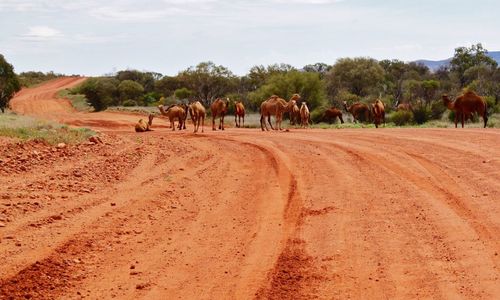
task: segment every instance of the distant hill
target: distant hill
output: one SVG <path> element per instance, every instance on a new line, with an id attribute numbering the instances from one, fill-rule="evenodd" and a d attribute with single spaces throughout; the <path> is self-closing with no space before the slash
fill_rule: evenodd
<path id="1" fill-rule="evenodd" d="M 429 60 L 418 60 L 415 62 L 420 63 L 421 63 L 428 67 L 431 71 L 435 71 L 441 67 L 441 66 L 448 65 L 450 62 L 452 58 L 447 59 L 435 61 Z M 487 53 L 492 58 L 500 65 L 500 51 L 492 51 Z"/>

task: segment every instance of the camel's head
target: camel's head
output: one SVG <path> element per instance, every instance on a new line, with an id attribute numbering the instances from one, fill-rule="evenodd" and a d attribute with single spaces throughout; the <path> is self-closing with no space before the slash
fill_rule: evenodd
<path id="1" fill-rule="evenodd" d="M 307 106 L 307 104 L 304 100 L 301 104 L 301 107 L 303 107 Z"/>
<path id="2" fill-rule="evenodd" d="M 297 101 L 301 99 L 301 96 L 298 94 L 293 94 L 290 100 L 294 100 Z"/>

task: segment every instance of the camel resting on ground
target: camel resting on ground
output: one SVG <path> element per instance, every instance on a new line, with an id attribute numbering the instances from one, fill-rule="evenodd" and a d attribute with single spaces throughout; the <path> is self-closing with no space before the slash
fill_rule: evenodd
<path id="1" fill-rule="evenodd" d="M 141 132 L 152 131 L 151 129 L 152 123 L 154 116 L 154 114 L 149 114 L 148 119 L 149 119 L 147 123 L 145 120 L 141 119 L 138 122 L 135 126 L 135 131 L 137 132 Z"/>
<path id="2" fill-rule="evenodd" d="M 201 123 L 202 129 L 202 134 L 204 131 L 204 122 L 206 114 L 206 111 L 203 105 L 198 101 L 195 102 L 190 104 L 188 107 L 189 114 L 193 122 L 194 128 L 194 133 L 198 132 Z"/>
<path id="3" fill-rule="evenodd" d="M 173 131 L 175 131 L 175 120 L 178 120 L 179 124 L 179 128 L 183 128 L 184 123 L 186 119 L 186 113 L 184 108 L 180 106 L 176 105 L 171 105 L 166 109 L 165 110 L 163 105 L 159 105 L 158 107 L 162 115 L 163 115 L 168 117 L 171 124 L 172 130 Z"/>
<path id="4" fill-rule="evenodd" d="M 215 120 L 217 116 L 220 116 L 220 121 L 219 128 L 220 130 L 224 130 L 224 117 L 227 112 L 228 107 L 229 103 L 229 97 L 225 100 L 221 99 L 222 98 L 218 98 L 211 104 L 212 122 L 212 130 L 216 130 L 215 124 Z"/>
<path id="5" fill-rule="evenodd" d="M 462 128 L 464 127 L 465 118 L 469 117 L 471 118 L 473 114 L 477 112 L 483 119 L 484 123 L 484 128 L 486 128 L 488 119 L 487 104 L 485 100 L 481 97 L 471 91 L 469 91 L 458 97 L 457 97 L 455 101 L 450 100 L 447 95 L 442 95 L 443 104 L 449 109 L 455 112 L 455 128 L 457 128 L 458 118 L 462 119 L 461 120 Z"/>
<path id="6" fill-rule="evenodd" d="M 285 112 L 289 112 L 300 98 L 300 94 L 294 94 L 288 102 L 281 98 L 275 95 L 272 96 L 268 99 L 262 102 L 260 110 L 261 114 L 260 122 L 262 131 L 264 131 L 264 129 L 269 130 L 265 122 L 265 117 L 267 117 L 269 124 L 273 130 L 282 130 L 281 125 L 283 114 Z M 274 115 L 276 120 L 276 128 L 273 128 L 271 121 L 271 115 Z"/>

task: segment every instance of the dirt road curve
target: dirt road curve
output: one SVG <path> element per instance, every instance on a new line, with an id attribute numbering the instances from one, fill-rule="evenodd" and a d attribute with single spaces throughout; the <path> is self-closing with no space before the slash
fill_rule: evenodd
<path id="1" fill-rule="evenodd" d="M 110 113 L 88 114 L 77 113 L 53 98 L 55 90 L 78 83 L 80 79 L 61 79 L 35 89 L 23 91 L 12 104 L 16 110 L 74 124 L 81 124 L 102 130 L 105 144 L 54 149 L 35 143 L 24 145 L 6 144 L 0 152 L 0 267 L 0 298 L 82 298 L 99 299 L 115 297 L 122 299 L 323 299 L 496 299 L 500 293 L 500 131 L 493 129 L 417 129 L 297 130 L 263 133 L 258 129 L 232 129 L 195 135 L 190 132 L 172 132 L 167 128 L 158 128 L 151 133 L 137 134 L 131 130 L 137 116 Z"/>

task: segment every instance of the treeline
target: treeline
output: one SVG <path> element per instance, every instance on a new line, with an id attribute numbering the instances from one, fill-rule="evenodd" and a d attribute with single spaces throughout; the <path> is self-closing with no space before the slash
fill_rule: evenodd
<path id="1" fill-rule="evenodd" d="M 440 94 L 458 95 L 465 89 L 473 90 L 486 97 L 491 109 L 498 110 L 498 103 L 500 96 L 500 70 L 496 62 L 486 55 L 488 51 L 479 44 L 468 47 L 457 48 L 450 64 L 432 73 L 424 64 L 408 63 L 397 60 L 377 60 L 365 57 L 340 59 L 333 65 L 319 63 L 298 69 L 286 64 L 277 64 L 266 66 L 254 66 L 245 76 L 237 76 L 226 67 L 209 62 L 203 62 L 180 72 L 175 76 L 164 76 L 160 73 L 131 70 L 118 71 L 114 76 L 91 78 L 74 92 L 85 94 L 89 102 L 97 111 L 105 109 L 109 106 L 149 106 L 161 104 L 166 105 L 182 101 L 199 100 L 207 105 L 218 97 L 229 97 L 230 99 L 243 101 L 248 109 L 257 111 L 261 102 L 274 94 L 287 98 L 298 92 L 308 104 L 312 112 L 313 120 L 326 108 L 333 106 L 341 109 L 343 100 L 352 103 L 358 101 L 367 102 L 379 98 L 390 108 L 395 103 L 411 103 L 420 110 L 416 122 L 420 123 L 433 118 L 440 118 L 444 108 L 440 100 Z"/>

